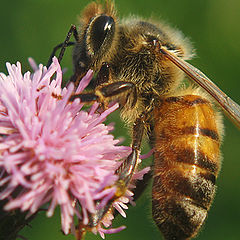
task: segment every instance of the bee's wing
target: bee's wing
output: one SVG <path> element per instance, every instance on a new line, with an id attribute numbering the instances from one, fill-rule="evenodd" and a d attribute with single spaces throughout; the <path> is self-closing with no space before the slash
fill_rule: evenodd
<path id="1" fill-rule="evenodd" d="M 229 97 L 220 89 L 203 73 L 201 71 L 185 61 L 176 56 L 175 55 L 175 54 L 169 51 L 164 48 L 161 48 L 160 50 L 162 54 L 163 54 L 171 61 L 182 70 L 193 80 L 200 86 L 208 92 L 220 105 L 225 111 L 229 117 L 233 120 L 237 127 L 240 128 L 240 106 Z"/>

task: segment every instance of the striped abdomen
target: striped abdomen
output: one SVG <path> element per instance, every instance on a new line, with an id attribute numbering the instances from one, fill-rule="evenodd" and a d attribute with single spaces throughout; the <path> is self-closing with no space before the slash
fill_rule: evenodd
<path id="1" fill-rule="evenodd" d="M 180 97 L 170 97 L 163 99 L 162 103 L 154 113 L 155 124 L 154 128 L 155 140 L 155 154 L 154 177 L 152 197 L 152 204 L 153 218 L 166 239 L 189 239 L 197 234 L 206 217 L 215 193 L 215 180 L 220 168 L 220 150 L 219 152 L 220 141 L 219 126 L 221 125 L 219 115 L 214 112 L 209 101 L 200 96 L 192 95 L 188 95 Z"/>

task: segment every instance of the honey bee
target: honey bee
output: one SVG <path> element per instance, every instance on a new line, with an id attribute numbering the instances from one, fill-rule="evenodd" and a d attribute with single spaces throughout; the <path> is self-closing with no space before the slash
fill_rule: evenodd
<path id="1" fill-rule="evenodd" d="M 129 184 L 132 180 L 132 176 L 138 166 L 138 158 L 144 134 L 148 137 L 151 145 L 154 149 L 153 181 L 152 194 L 152 213 L 154 221 L 162 233 L 165 239 L 190 239 L 196 236 L 203 224 L 213 200 L 216 188 L 215 184 L 221 165 L 221 158 L 220 147 L 223 137 L 223 128 L 222 117 L 215 105 L 215 101 L 226 112 L 239 128 L 240 124 L 240 106 L 227 96 L 200 71 L 185 61 L 191 59 L 193 50 L 190 43 L 181 33 L 164 24 L 135 17 L 126 18 L 119 22 L 113 2 L 107 1 L 103 4 L 92 2 L 82 12 L 79 31 L 72 25 L 65 42 L 57 46 L 53 53 L 54 56 L 56 48 L 61 48 L 59 59 L 60 61 L 67 46 L 74 45 L 73 56 L 74 73 L 70 80 L 76 86 L 90 68 L 98 74 L 93 82 L 93 91 L 82 94 L 73 95 L 70 100 L 78 98 L 85 102 L 99 101 L 105 107 L 112 101 L 117 101 L 120 105 L 122 119 L 130 126 L 132 137 L 132 152 L 117 171 L 119 179 L 116 185 L 124 186 L 120 195 L 123 195 Z M 88 215 L 90 220 L 86 228 L 92 228 L 97 225 L 111 208 L 118 196 L 113 197 L 104 209 Z M 191 79 L 190 86 L 183 81 L 186 75 Z M 72 43 L 69 39 L 73 33 L 76 41 Z"/>

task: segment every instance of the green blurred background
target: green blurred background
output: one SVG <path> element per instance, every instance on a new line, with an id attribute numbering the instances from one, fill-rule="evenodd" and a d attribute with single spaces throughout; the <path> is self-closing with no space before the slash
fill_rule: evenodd
<path id="1" fill-rule="evenodd" d="M 132 13 L 146 17 L 154 16 L 168 22 L 173 26 L 182 30 L 185 35 L 190 37 L 198 55 L 191 62 L 206 73 L 222 89 L 236 101 L 240 103 L 240 86 L 239 82 L 240 68 L 240 1 L 236 0 L 180 0 L 147 0 L 131 0 L 118 0 L 116 4 L 121 17 L 126 16 Z M 29 69 L 27 59 L 30 55 L 39 63 L 46 63 L 53 47 L 64 39 L 69 28 L 72 23 L 77 23 L 77 16 L 83 8 L 90 1 L 82 0 L 43 0 L 39 1 L 31 0 L 19 0 L 5 1 L 1 0 L 0 27 L 1 31 L 0 44 L 0 72 L 6 72 L 5 63 L 7 61 L 14 63 L 18 61 L 22 62 L 24 71 Z M 205 225 L 197 238 L 203 240 L 213 239 L 235 240 L 240 239 L 240 162 L 240 133 L 229 120 L 225 118 L 226 134 L 222 150 L 224 157 L 223 167 L 219 178 L 217 195 Z M 151 218 L 151 209 L 150 186 L 148 191 L 137 203 L 137 207 L 131 207 L 127 212 L 127 219 L 118 216 L 113 226 L 127 225 L 127 229 L 117 234 L 107 235 L 105 239 L 143 240 L 148 239 L 153 240 L 162 239 Z M 59 213 L 57 210 L 53 218 L 46 218 L 45 213 L 41 213 L 32 223 L 32 228 L 28 227 L 20 233 L 30 240 L 51 239 L 74 239 L 73 236 L 65 236 L 61 234 Z M 117 121 L 115 136 L 127 136 L 127 131 L 118 120 L 118 112 L 108 121 Z M 71 73 L 71 50 L 68 50 L 63 62 L 62 66 L 69 69 L 66 79 Z M 88 234 L 85 240 L 100 239 L 92 234 Z"/>

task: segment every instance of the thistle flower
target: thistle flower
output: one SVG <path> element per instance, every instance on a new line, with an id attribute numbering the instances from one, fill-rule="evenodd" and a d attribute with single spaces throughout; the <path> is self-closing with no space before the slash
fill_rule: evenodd
<path id="1" fill-rule="evenodd" d="M 130 153 L 130 147 L 118 146 L 119 140 L 114 140 L 113 136 L 108 133 L 114 129 L 111 125 L 106 126 L 102 123 L 108 115 L 119 107 L 117 103 L 101 114 L 96 113 L 99 104 L 95 103 L 87 112 L 82 110 L 83 105 L 78 98 L 70 104 L 69 99 L 73 92 L 74 88 L 71 84 L 66 88 L 61 89 L 62 73 L 58 60 L 54 57 L 52 65 L 48 69 L 42 65 L 37 66 L 34 61 L 30 60 L 34 73 L 28 72 L 22 75 L 20 62 L 15 65 L 7 64 L 8 76 L 0 72 L 0 185 L 1 189 L 0 200 L 6 200 L 5 210 L 21 209 L 23 211 L 29 211 L 30 215 L 35 213 L 43 205 L 47 203 L 47 215 L 51 217 L 57 204 L 61 209 L 62 230 L 67 234 L 73 225 L 73 218 L 75 213 L 84 225 L 88 224 L 88 213 L 94 213 L 96 209 L 95 202 L 100 200 L 103 206 L 115 193 L 114 183 L 119 179 L 115 174 L 115 170 L 120 166 L 121 160 Z M 109 212 L 96 227 L 92 229 L 93 234 L 99 232 L 104 239 L 104 233 L 115 233 L 125 228 L 124 226 L 114 229 L 110 228 L 114 216 Z M 126 204 L 132 201 L 133 194 L 130 190 L 135 186 L 130 185 L 124 196 L 116 200 L 113 205 L 122 216 L 126 217 L 124 210 L 128 208 Z M 89 83 L 93 73 L 89 71 L 79 84 L 76 93 L 82 92 Z M 134 175 L 133 180 L 142 178 L 150 168 L 146 168 Z M 78 208 L 76 202 L 80 203 L 81 213 Z"/>
<path id="2" fill-rule="evenodd" d="M 20 62 L 15 65 L 7 64 L 9 75 L 0 74 L 0 182 L 1 190 L 0 199 L 8 200 L 4 210 L 10 210 L 18 208 L 24 211 L 28 210 L 32 215 L 44 204 L 49 202 L 47 215 L 51 217 L 57 204 L 61 209 L 62 228 L 64 233 L 68 233 L 75 213 L 87 223 L 87 212 L 95 212 L 94 201 L 108 199 L 115 191 L 114 187 L 106 188 L 113 185 L 118 178 L 114 173 L 119 164 L 119 160 L 129 155 L 129 148 L 117 145 L 119 141 L 114 139 L 109 133 L 113 126 L 107 126 L 102 123 L 108 115 L 118 107 L 116 104 L 100 114 L 95 113 L 99 104 L 93 104 L 89 111 L 81 111 L 83 105 L 78 98 L 69 104 L 69 98 L 73 92 L 73 85 L 63 89 L 61 88 L 62 74 L 60 66 L 55 57 L 49 69 L 40 65 L 32 75 L 28 72 L 22 75 Z M 80 92 L 87 86 L 93 74 L 89 71 L 80 84 L 76 91 Z M 80 204 L 82 209 L 81 216 L 73 204 L 76 198 Z M 54 73 L 56 77 L 52 80 Z"/>

